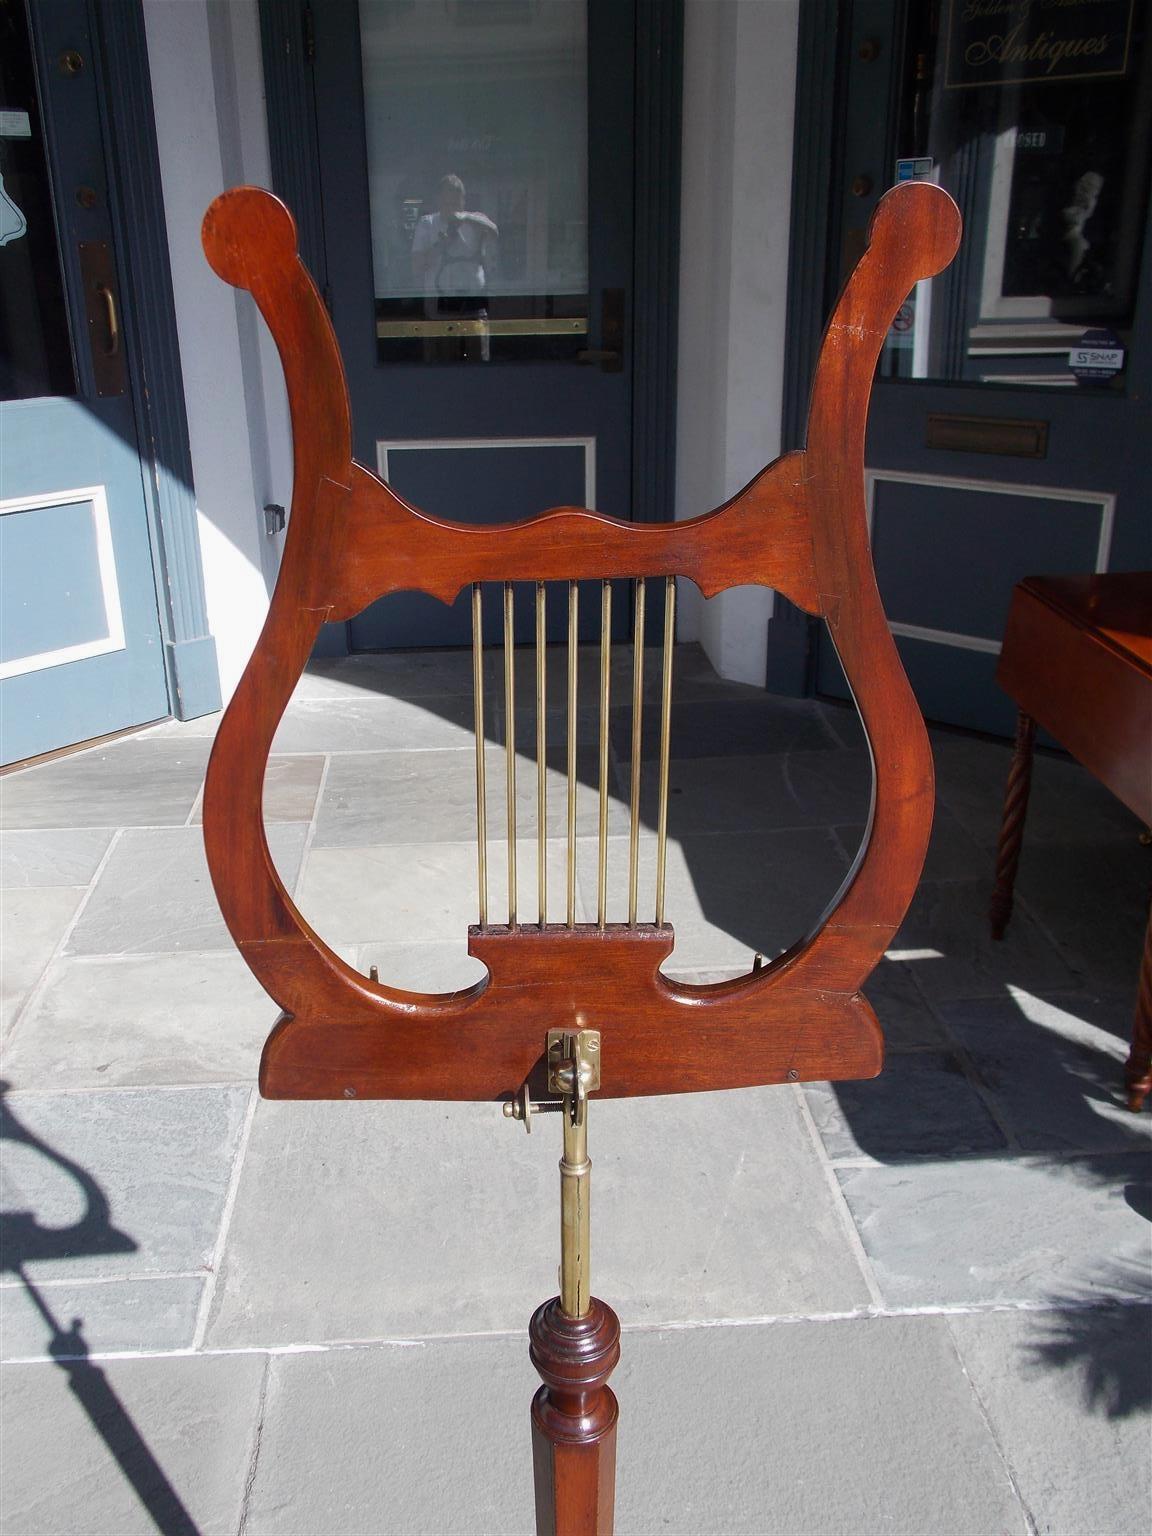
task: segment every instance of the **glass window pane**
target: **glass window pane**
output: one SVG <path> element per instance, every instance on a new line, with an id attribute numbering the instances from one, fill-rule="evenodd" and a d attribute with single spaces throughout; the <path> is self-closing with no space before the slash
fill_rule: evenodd
<path id="1" fill-rule="evenodd" d="M 361 0 L 360 16 L 378 345 L 382 358 L 483 361 L 493 357 L 570 355 L 586 343 L 588 304 L 586 6 L 578 0 L 445 0 L 436 4 L 396 0 Z"/>
<path id="2" fill-rule="evenodd" d="M 1139 0 L 1065 0 L 1059 5 L 953 3 L 939 0 L 932 6 L 910 8 L 902 69 L 896 179 L 930 176 L 953 194 L 965 216 L 965 239 L 955 265 L 940 278 L 918 285 L 889 336 L 880 368 L 888 376 L 1038 386 L 1122 389 L 1146 215 L 1152 119 L 1152 52 L 1147 45 L 1148 7 Z"/>
<path id="3" fill-rule="evenodd" d="M 24 5 L 16 0 L 0 2 L 0 400 L 75 394 L 69 323 L 63 287 L 44 138 L 37 96 L 35 71 Z"/>

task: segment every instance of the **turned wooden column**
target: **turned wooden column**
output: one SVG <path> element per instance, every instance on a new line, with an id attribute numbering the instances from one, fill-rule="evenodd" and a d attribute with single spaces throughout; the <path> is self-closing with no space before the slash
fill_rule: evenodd
<path id="1" fill-rule="evenodd" d="M 995 941 L 1003 938 L 1012 911 L 1015 883 L 1020 857 L 1031 782 L 1035 731 L 1035 721 L 1021 709 L 1018 714 L 1015 748 L 1008 779 L 997 856 L 995 885 L 990 905 L 991 936 Z"/>
<path id="2" fill-rule="evenodd" d="M 529 1325 L 531 1359 L 543 1382 L 533 1401 L 531 1411 L 537 1536 L 612 1536 L 618 1404 L 606 1381 L 619 1360 L 619 1321 L 610 1307 L 593 1297 L 587 1314 L 579 1319 L 567 1316 L 556 1297 L 538 1308 Z"/>
<path id="3" fill-rule="evenodd" d="M 1152 1090 L 1152 912 L 1146 932 L 1139 979 L 1131 1048 L 1125 1070 L 1125 1082 L 1128 1108 L 1133 1111 L 1141 1111 L 1145 1099 Z"/>

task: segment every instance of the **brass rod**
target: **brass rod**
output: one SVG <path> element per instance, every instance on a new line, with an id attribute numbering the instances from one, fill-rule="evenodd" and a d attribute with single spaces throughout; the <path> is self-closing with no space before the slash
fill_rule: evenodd
<path id="1" fill-rule="evenodd" d="M 666 580 L 664 626 L 659 769 L 656 898 L 655 922 L 659 926 L 664 922 L 668 800 L 670 755 L 670 725 L 676 597 L 676 578 L 670 575 Z"/>
<path id="2" fill-rule="evenodd" d="M 546 592 L 544 582 L 536 582 L 536 606 L 537 762 L 538 828 L 537 850 L 538 908 L 539 927 L 545 927 L 547 920 L 547 796 L 546 773 Z"/>
<path id="3" fill-rule="evenodd" d="M 602 585 L 600 692 L 599 779 L 597 923 L 600 928 L 605 928 L 607 887 L 608 773 L 612 587 L 610 580 L 603 580 Z"/>
<path id="4" fill-rule="evenodd" d="M 517 919 L 516 827 L 515 701 L 513 583 L 505 582 L 503 592 L 506 766 L 508 898 L 508 924 L 515 927 Z"/>
<path id="5" fill-rule="evenodd" d="M 569 581 L 568 633 L 567 753 L 567 926 L 575 926 L 576 894 L 576 836 L 577 780 L 576 762 L 578 643 L 578 604 L 579 590 L 577 581 Z"/>
<path id="6" fill-rule="evenodd" d="M 590 1309 L 590 1182 L 591 1162 L 588 1156 L 587 1119 L 588 1100 L 573 1097 L 563 1099 L 563 1151 L 560 1163 L 561 1185 L 561 1234 L 560 1309 L 570 1318 L 586 1317 Z"/>
<path id="7" fill-rule="evenodd" d="M 486 799 L 485 762 L 485 739 L 482 618 L 482 587 L 476 582 L 472 589 L 473 680 L 474 684 L 474 726 L 476 761 L 476 783 L 479 923 L 482 928 L 487 925 Z"/>
<path id="8" fill-rule="evenodd" d="M 634 614 L 631 767 L 628 922 L 631 927 L 636 926 L 638 889 L 642 727 L 645 608 L 645 579 L 639 577 L 635 583 L 635 609 Z"/>

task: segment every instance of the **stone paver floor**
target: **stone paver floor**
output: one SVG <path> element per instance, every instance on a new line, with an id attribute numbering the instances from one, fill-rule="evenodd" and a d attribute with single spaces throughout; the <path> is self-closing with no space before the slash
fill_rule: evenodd
<path id="1" fill-rule="evenodd" d="M 531 1527 L 526 1320 L 554 1283 L 557 1140 L 548 1121 L 529 1139 L 488 1105 L 262 1103 L 254 1087 L 260 1047 L 277 1013 L 234 952 L 215 908 L 200 843 L 200 791 L 214 720 L 159 727 L 3 778 L 3 953 L 3 1536 L 147 1532 L 303 1536 L 527 1532 Z M 1008 746 L 936 730 L 939 811 L 925 879 L 908 920 L 869 989 L 890 1043 L 879 1081 L 607 1103 L 594 1111 L 595 1285 L 624 1323 L 617 1531 L 632 1533 L 1057 1533 L 1111 1536 L 1148 1529 L 1150 1117 L 1126 1114 L 1119 1092 L 1152 868 L 1135 821 L 1076 765 L 1052 753 L 1038 758 L 1015 916 L 1005 943 L 991 943 L 984 924 Z M 270 846 L 305 915 L 350 962 L 404 986 L 451 989 L 476 976 L 463 933 L 475 916 L 470 658 L 454 652 L 315 664 L 278 733 L 265 793 Z M 721 683 L 690 646 L 679 651 L 668 880 L 678 973 L 708 979 L 746 968 L 753 952 L 777 953 L 819 915 L 857 847 L 868 803 L 867 757 L 851 711 Z M 595 692 L 580 713 L 580 913 L 595 904 Z M 622 902 L 627 844 L 627 713 L 614 717 L 610 871 Z M 503 901 L 503 715 L 490 688 L 492 903 Z M 531 711 L 517 712 L 521 829 L 530 837 L 535 788 Z M 642 900 L 652 901 L 655 773 L 645 762 Z M 535 856 L 521 856 L 520 912 L 534 912 Z M 562 784 L 562 717 L 554 717 L 552 784 Z M 549 834 L 563 838 L 563 803 L 553 793 Z"/>

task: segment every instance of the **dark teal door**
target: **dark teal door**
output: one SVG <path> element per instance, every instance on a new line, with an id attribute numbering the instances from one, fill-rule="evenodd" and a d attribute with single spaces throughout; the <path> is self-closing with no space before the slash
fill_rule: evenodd
<path id="1" fill-rule="evenodd" d="M 110 179 L 102 136 L 97 62 L 83 4 L 61 0 L 27 10 L 22 0 L 0 2 L 0 412 L 0 728 L 3 762 L 11 762 L 165 716 L 169 711 L 147 513 L 127 366 L 124 307 L 110 209 Z"/>
<path id="2" fill-rule="evenodd" d="M 926 715 L 937 720 L 1009 735 L 1016 710 L 993 680 L 1012 587 L 1025 575 L 1152 568 L 1151 459 L 1148 430 L 1152 377 L 1152 243 L 1149 239 L 1149 150 L 1152 145 L 1152 13 L 1142 0 L 1072 0 L 1060 7 L 1021 7 L 1014 40 L 1005 40 L 1004 8 L 853 0 L 842 7 L 842 176 L 833 196 L 832 282 L 858 255 L 875 201 L 897 177 L 928 175 L 953 193 L 965 218 L 965 238 L 953 268 L 912 295 L 886 342 L 873 395 L 867 451 L 869 505 L 876 570 L 902 658 Z M 830 695 L 846 692 L 835 654 L 821 635 L 817 687 Z M 1088 55 L 1074 42 L 1089 33 L 1095 41 Z"/>
<path id="3" fill-rule="evenodd" d="M 401 495 L 430 512 L 466 522 L 512 521 L 553 506 L 588 505 L 621 517 L 670 517 L 672 508 L 652 466 L 671 439 L 671 394 L 653 386 L 653 370 L 669 368 L 675 309 L 674 227 L 678 178 L 679 5 L 668 0 L 473 0 L 399 6 L 387 0 L 306 6 L 308 94 L 317 150 L 316 218 L 301 218 L 305 244 L 330 307 L 348 371 L 357 457 L 389 480 Z M 466 597 L 452 608 L 417 594 L 398 594 L 375 604 L 327 640 L 350 650 L 468 643 L 471 624 Z M 271 112 L 275 121 L 277 80 L 296 37 L 277 2 L 263 6 Z M 655 316 L 649 343 L 638 338 L 639 315 Z M 647 365 L 642 421 L 636 410 L 638 378 Z M 621 603 L 615 620 L 625 633 L 629 617 Z M 563 633 L 562 603 L 549 618 Z"/>

